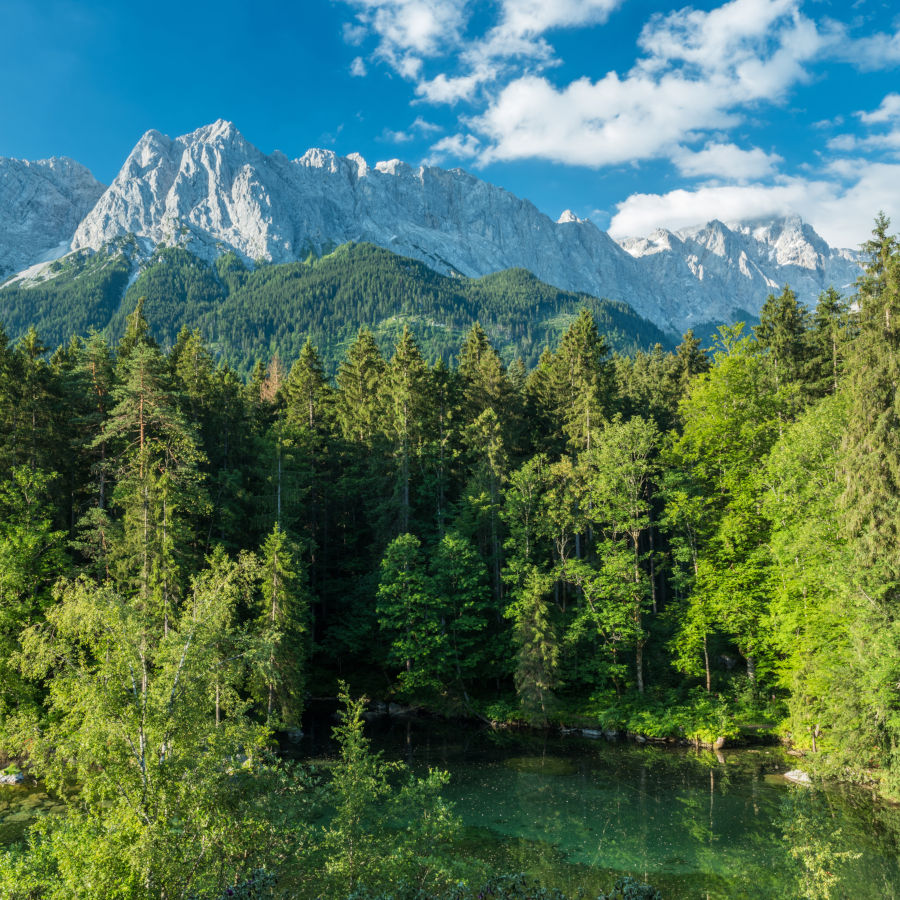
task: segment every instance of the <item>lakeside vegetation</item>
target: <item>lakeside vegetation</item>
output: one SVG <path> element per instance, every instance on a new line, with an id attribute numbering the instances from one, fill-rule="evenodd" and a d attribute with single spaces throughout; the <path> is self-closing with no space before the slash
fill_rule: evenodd
<path id="1" fill-rule="evenodd" d="M 499 721 L 576 722 L 703 741 L 738 735 L 741 726 L 771 725 L 807 755 L 803 766 L 821 774 L 874 783 L 886 796 L 900 796 L 900 606 L 900 248 L 879 217 L 855 297 L 826 292 L 808 312 L 787 288 L 767 300 L 756 328 L 722 327 L 711 357 L 689 333 L 676 349 L 613 355 L 586 307 L 531 370 L 521 358 L 506 365 L 478 324 L 468 331 L 453 365 L 428 363 L 411 331 L 401 329 L 389 359 L 366 328 L 350 343 L 333 379 L 309 339 L 288 368 L 280 356 L 257 363 L 246 380 L 217 360 L 197 331 L 181 330 L 168 353 L 159 348 L 139 300 L 114 348 L 96 332 L 71 340 L 49 356 L 36 331 L 0 346 L 0 709 L 3 749 L 57 791 L 80 786 L 66 817 L 42 819 L 27 850 L 5 855 L 0 887 L 9 897 L 247 897 L 274 890 L 274 872 L 300 896 L 342 896 L 406 882 L 411 890 L 450 891 L 457 877 L 451 856 L 436 852 L 453 831 L 453 814 L 440 800 L 441 773 L 397 785 L 361 736 L 359 694 Z M 346 681 L 341 763 L 323 780 L 282 765 L 268 752 L 272 729 L 297 727 L 309 693 L 332 695 Z M 388 804 L 404 805 L 405 831 L 371 828 Z"/>

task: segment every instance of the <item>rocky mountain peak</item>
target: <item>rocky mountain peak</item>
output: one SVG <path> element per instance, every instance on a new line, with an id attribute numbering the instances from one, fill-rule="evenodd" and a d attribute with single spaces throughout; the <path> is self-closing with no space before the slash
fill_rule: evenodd
<path id="1" fill-rule="evenodd" d="M 106 192 L 89 175 L 77 199 L 61 201 L 57 227 L 40 239 L 47 248 L 70 238 L 72 249 L 98 249 L 132 232 L 144 248 L 176 243 L 209 260 L 229 248 L 249 261 L 286 262 L 325 252 L 347 241 L 366 241 L 424 262 L 441 273 L 477 276 L 517 267 L 561 288 L 629 302 L 638 313 L 674 334 L 703 321 L 731 321 L 736 309 L 757 313 L 769 292 L 787 281 L 808 304 L 830 283 L 841 289 L 854 282 L 859 270 L 854 253 L 833 250 L 807 225 L 795 217 L 729 225 L 717 220 L 676 232 L 663 230 L 615 243 L 606 232 L 567 209 L 555 222 L 529 202 L 457 168 L 413 167 L 396 159 L 369 165 L 361 155 L 338 156 L 333 150 L 313 148 L 293 160 L 279 150 L 268 156 L 249 143 L 230 121 L 220 120 L 175 139 L 152 130 L 143 135 Z M 20 162 L 14 188 L 4 197 L 0 179 L 0 227 L 13 234 L 18 226 L 15 211 L 22 202 L 22 180 L 35 174 Z M 36 259 L 37 237 L 29 233 L 19 243 L 30 248 L 9 259 L 13 268 Z M 62 180 L 70 185 L 84 182 L 70 166 Z"/>
<path id="2" fill-rule="evenodd" d="M 578 217 L 571 209 L 565 209 L 557 220 L 557 224 L 582 223 L 588 221 Z"/>

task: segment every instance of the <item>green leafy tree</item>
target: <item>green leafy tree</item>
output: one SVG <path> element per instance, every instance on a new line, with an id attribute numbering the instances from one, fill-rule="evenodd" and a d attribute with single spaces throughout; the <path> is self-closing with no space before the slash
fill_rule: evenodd
<path id="1" fill-rule="evenodd" d="M 341 720 L 333 732 L 340 748 L 340 755 L 332 769 L 329 793 L 334 815 L 322 834 L 321 845 L 325 859 L 323 872 L 329 896 L 341 897 L 402 887 L 419 896 L 435 896 L 455 881 L 449 848 L 461 825 L 440 793 L 450 778 L 446 772 L 432 769 L 425 777 L 411 776 L 401 764 L 384 761 L 381 754 L 373 753 L 364 732 L 363 711 L 366 698 L 351 699 L 345 684 L 341 684 L 339 696 L 344 708 L 339 714 Z M 398 789 L 390 782 L 395 773 L 405 774 L 405 781 Z"/>
<path id="2" fill-rule="evenodd" d="M 295 804 L 297 792 L 263 761 L 266 731 L 251 722 L 236 695 L 219 723 L 215 715 L 216 686 L 222 681 L 223 627 L 235 636 L 236 581 L 226 560 L 219 556 L 210 572 L 196 580 L 188 601 L 165 633 L 159 621 L 113 588 L 83 578 L 58 584 L 55 603 L 47 612 L 47 626 L 33 625 L 23 637 L 22 674 L 48 680 L 48 718 L 40 724 L 24 716 L 11 724 L 9 744 L 20 752 L 27 747 L 31 770 L 62 797 L 71 797 L 66 817 L 47 817 L 32 833 L 28 851 L 16 859 L 13 872 L 0 874 L 0 892 L 9 897 L 84 898 L 188 898 L 238 883 L 258 868 L 286 861 L 302 841 L 302 828 L 284 804 L 287 797 Z M 75 781 L 80 789 L 74 797 L 66 788 Z"/>
<path id="3" fill-rule="evenodd" d="M 467 685 L 481 672 L 490 671 L 499 636 L 490 632 L 491 614 L 497 612 L 487 581 L 487 573 L 483 560 L 465 537 L 455 532 L 448 532 L 437 545 L 429 565 L 432 591 L 443 612 L 444 624 L 449 644 L 452 673 L 448 671 L 443 676 L 449 681 L 452 676 L 468 703 Z"/>
<path id="4" fill-rule="evenodd" d="M 378 588 L 376 609 L 380 628 L 389 645 L 388 660 L 400 668 L 399 683 L 404 692 L 413 694 L 417 691 L 440 692 L 452 659 L 452 648 L 447 633 L 440 599 L 434 595 L 433 587 L 426 574 L 420 540 L 409 533 L 399 536 L 389 545 L 381 564 L 381 576 Z"/>
<path id="5" fill-rule="evenodd" d="M 25 629 L 42 624 L 45 612 L 52 603 L 51 588 L 56 579 L 67 572 L 69 563 L 65 550 L 65 534 L 53 528 L 52 510 L 48 502 L 48 489 L 52 478 L 23 466 L 14 468 L 10 478 L 0 485 L 0 723 L 8 712 L 36 703 L 40 695 L 36 685 L 23 679 L 12 662 L 20 647 L 20 635 Z"/>

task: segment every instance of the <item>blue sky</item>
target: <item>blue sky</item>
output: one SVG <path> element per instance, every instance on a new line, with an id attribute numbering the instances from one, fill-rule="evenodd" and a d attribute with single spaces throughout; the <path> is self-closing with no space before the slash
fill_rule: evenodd
<path id="1" fill-rule="evenodd" d="M 886 0 L 735 0 L 687 5 L 626 0 L 308 0 L 292 4 L 261 2 L 80 2 L 0 0 L 3 52 L 0 56 L 0 155 L 34 159 L 63 154 L 79 160 L 108 184 L 141 134 L 151 127 L 175 136 L 225 117 L 262 150 L 298 157 L 311 145 L 362 153 L 370 162 L 398 157 L 415 164 L 459 165 L 534 202 L 553 218 L 568 208 L 617 234 L 647 234 L 652 228 L 797 212 L 832 242 L 853 247 L 866 238 L 876 211 L 884 209 L 900 228 L 900 12 Z"/>

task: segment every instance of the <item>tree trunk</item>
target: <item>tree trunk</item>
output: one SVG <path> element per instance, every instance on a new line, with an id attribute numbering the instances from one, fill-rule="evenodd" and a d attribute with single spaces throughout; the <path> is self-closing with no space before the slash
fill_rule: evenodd
<path id="1" fill-rule="evenodd" d="M 706 680 L 706 689 L 707 693 L 711 693 L 711 674 L 707 640 L 707 635 L 704 631 L 703 640 L 704 657 Z"/>
<path id="2" fill-rule="evenodd" d="M 638 692 L 643 695 L 644 691 L 643 664 L 643 639 L 639 638 L 636 643 L 635 658 L 636 681 Z"/>

